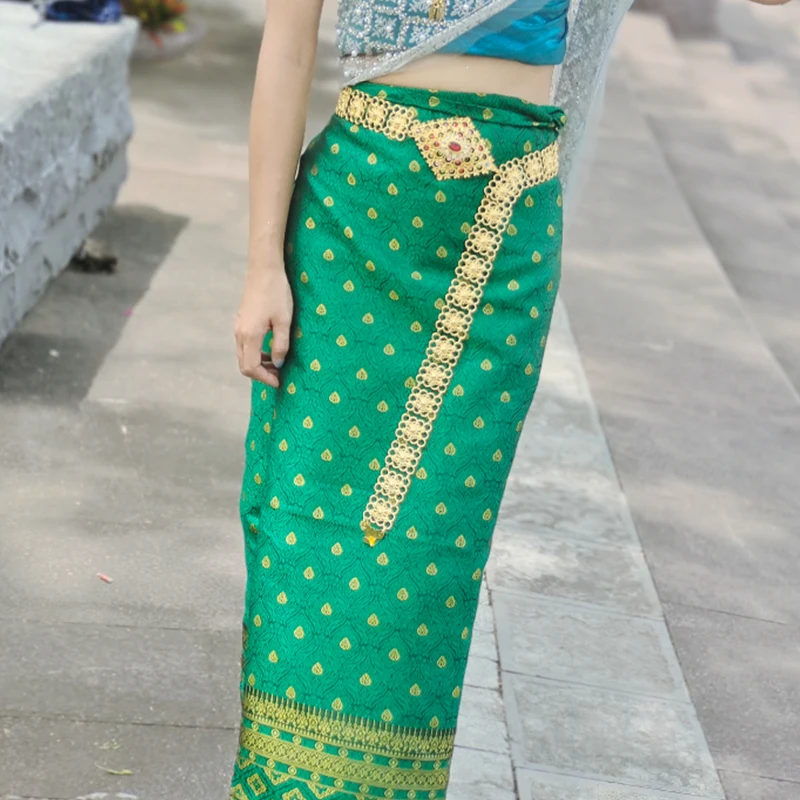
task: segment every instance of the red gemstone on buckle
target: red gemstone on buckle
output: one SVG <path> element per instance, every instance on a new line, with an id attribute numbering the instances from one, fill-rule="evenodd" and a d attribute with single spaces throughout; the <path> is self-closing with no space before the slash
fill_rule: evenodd
<path id="1" fill-rule="evenodd" d="M 451 151 L 455 152 L 459 152 L 463 149 L 460 143 L 453 141 L 451 142 L 450 142 L 448 146 Z"/>

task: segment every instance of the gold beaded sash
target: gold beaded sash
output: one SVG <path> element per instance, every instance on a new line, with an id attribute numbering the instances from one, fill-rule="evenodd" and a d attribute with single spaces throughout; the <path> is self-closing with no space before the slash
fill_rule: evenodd
<path id="1" fill-rule="evenodd" d="M 559 169 L 558 144 L 554 143 L 545 148 L 497 165 L 491 153 L 491 144 L 467 117 L 450 117 L 420 122 L 415 108 L 402 106 L 348 87 L 341 94 L 335 111 L 338 116 L 396 141 L 413 140 L 438 181 L 492 174 L 483 196 L 438 317 L 399 424 L 361 521 L 365 542 L 373 547 L 392 528 L 431 435 L 434 424 L 449 386 L 499 251 L 516 203 L 524 191 L 556 177 Z"/>

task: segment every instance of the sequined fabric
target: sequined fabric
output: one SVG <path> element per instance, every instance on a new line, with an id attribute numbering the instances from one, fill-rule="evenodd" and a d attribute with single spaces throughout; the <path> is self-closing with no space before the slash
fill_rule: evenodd
<path id="1" fill-rule="evenodd" d="M 236 800 L 416 800 L 445 798 L 461 693 L 480 587 L 500 502 L 525 416 L 535 392 L 560 275 L 562 204 L 554 144 L 564 120 L 561 110 L 495 97 L 366 85 L 340 102 L 339 112 L 303 155 L 288 222 L 285 258 L 297 305 L 292 344 L 279 391 L 254 383 L 241 502 L 248 574 L 242 657 L 242 730 L 231 795 Z M 362 522 L 399 441 L 419 446 L 404 495 L 384 485 L 395 512 L 381 539 L 366 543 Z M 457 171 L 459 157 L 488 148 L 493 160 L 478 159 L 468 176 L 443 167 L 446 156 L 423 157 L 430 130 L 443 153 L 463 154 L 446 163 Z M 412 399 L 419 428 L 402 424 Z"/>

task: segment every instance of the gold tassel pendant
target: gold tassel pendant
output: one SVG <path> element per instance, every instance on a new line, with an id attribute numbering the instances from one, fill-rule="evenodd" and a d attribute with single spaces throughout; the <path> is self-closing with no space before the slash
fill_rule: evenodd
<path id="1" fill-rule="evenodd" d="M 429 10 L 429 18 L 435 22 L 441 22 L 445 20 L 446 0 L 431 0 L 431 4 Z"/>

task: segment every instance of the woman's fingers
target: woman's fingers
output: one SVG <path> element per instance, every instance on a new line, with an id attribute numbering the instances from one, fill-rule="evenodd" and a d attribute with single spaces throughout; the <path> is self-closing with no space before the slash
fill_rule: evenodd
<path id="1" fill-rule="evenodd" d="M 271 359 L 276 368 L 280 369 L 283 365 L 289 348 L 290 328 L 290 323 L 283 321 L 276 321 L 273 325 L 273 338 L 271 348 Z"/>
<path id="2" fill-rule="evenodd" d="M 278 389 L 279 383 L 277 371 L 262 362 L 262 352 L 261 348 L 263 336 L 251 335 L 240 339 L 240 351 L 239 364 L 241 373 L 247 377 Z"/>

